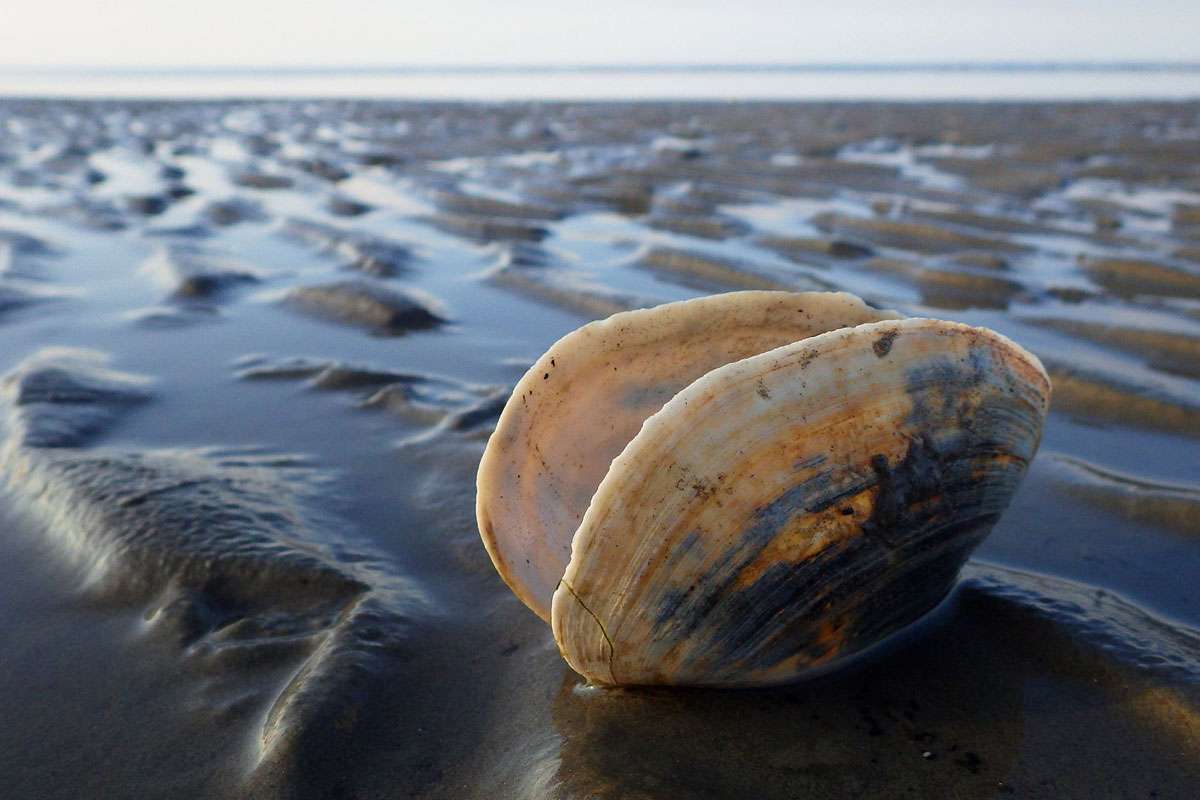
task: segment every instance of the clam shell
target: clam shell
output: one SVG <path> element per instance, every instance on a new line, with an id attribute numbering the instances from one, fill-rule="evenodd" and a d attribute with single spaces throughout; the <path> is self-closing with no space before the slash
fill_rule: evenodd
<path id="1" fill-rule="evenodd" d="M 559 340 L 539 359 L 517 385 L 490 440 L 478 473 L 477 517 L 483 541 L 500 575 L 525 604 L 549 622 L 551 599 L 571 557 L 571 541 L 614 457 L 621 453 L 646 420 L 685 387 L 715 368 L 838 328 L 898 317 L 894 312 L 874 310 L 849 293 L 732 292 L 624 313 L 582 327 Z"/>
<path id="2" fill-rule="evenodd" d="M 590 414 L 591 396 L 558 398 L 569 407 L 547 421 L 525 418 L 505 432 L 533 450 L 532 462 L 548 472 L 575 465 L 561 484 L 543 475 L 533 490 L 513 478 L 505 491 L 522 491 L 520 500 L 504 507 L 506 526 L 560 498 L 567 502 L 521 539 L 555 550 L 581 507 L 586 507 L 552 603 L 552 627 L 561 652 L 573 669 L 598 684 L 769 685 L 795 679 L 860 652 L 926 613 L 947 594 L 968 554 L 982 541 L 1012 497 L 1039 443 L 1051 387 L 1038 359 L 995 332 L 940 320 L 906 319 L 864 324 L 815 336 L 714 369 L 685 387 L 649 418 L 607 470 L 592 497 L 586 488 L 596 465 L 583 467 L 596 423 L 607 422 L 607 405 Z M 611 360 L 608 369 L 625 369 L 625 342 L 613 339 L 619 329 L 602 326 L 589 335 L 589 373 Z M 562 555 L 557 550 L 523 590 L 544 591 Z M 499 507 L 481 498 L 481 521 L 500 520 Z M 654 357 L 672 351 L 670 344 L 653 347 Z M 526 481 L 532 468 L 528 459 L 520 467 Z M 601 398 L 621 396 L 592 388 Z M 491 482 L 500 461 L 486 470 Z"/>

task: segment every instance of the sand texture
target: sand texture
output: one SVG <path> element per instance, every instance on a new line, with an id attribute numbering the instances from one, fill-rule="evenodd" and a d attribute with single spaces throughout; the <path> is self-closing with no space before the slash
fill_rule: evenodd
<path id="1" fill-rule="evenodd" d="M 1194 798 L 1200 782 L 1200 111 L 1197 103 L 995 104 L 778 103 L 482 104 L 319 101 L 108 102 L 0 100 L 0 742 L 0 796 L 15 798 L 511 798 L 535 800 L 661 800 L 683 798 Z M 482 451 L 514 386 L 555 340 L 588 321 L 669 301 L 743 289 L 854 292 L 876 308 L 991 327 L 1040 356 L 1054 385 L 1042 446 L 1013 502 L 938 608 L 861 659 L 805 683 L 768 690 L 608 690 L 588 686 L 560 657 L 548 628 L 495 573 L 475 525 L 475 478 Z"/>

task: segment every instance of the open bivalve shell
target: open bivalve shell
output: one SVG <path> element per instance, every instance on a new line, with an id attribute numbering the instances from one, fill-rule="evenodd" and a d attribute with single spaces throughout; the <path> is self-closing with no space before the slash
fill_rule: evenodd
<path id="1" fill-rule="evenodd" d="M 865 650 L 925 614 L 950 592 L 961 566 L 1008 505 L 1039 443 L 1051 387 L 1038 359 L 996 332 L 945 321 L 898 318 L 845 293 L 738 292 L 623 313 L 576 330 L 554 344 L 519 382 L 486 449 L 479 471 L 477 511 L 482 538 L 501 576 L 528 607 L 550 622 L 560 650 L 571 667 L 595 684 L 752 686 L 790 682 Z"/>

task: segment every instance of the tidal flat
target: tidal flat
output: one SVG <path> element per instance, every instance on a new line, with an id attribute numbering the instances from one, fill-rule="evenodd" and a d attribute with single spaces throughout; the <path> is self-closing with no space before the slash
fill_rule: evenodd
<path id="1" fill-rule="evenodd" d="M 1200 102 L 961 103 L 202 101 L 4 100 L 0 102 L 0 794 L 13 798 L 888 798 L 1193 798 L 1200 783 Z M 956 589 L 929 617 L 854 664 L 806 682 L 766 691 L 589 688 L 560 658 L 549 630 L 498 578 L 475 530 L 475 470 L 511 387 L 552 342 L 587 321 L 629 309 L 738 289 L 849 290 L 877 308 L 992 327 L 1039 355 L 1055 389 L 1040 452 L 1008 512 L 968 564 Z"/>

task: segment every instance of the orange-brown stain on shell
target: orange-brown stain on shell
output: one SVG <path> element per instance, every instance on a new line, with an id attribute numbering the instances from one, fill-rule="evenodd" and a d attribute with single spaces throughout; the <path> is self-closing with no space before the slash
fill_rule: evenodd
<path id="1" fill-rule="evenodd" d="M 862 525 L 871 517 L 878 493 L 878 486 L 871 486 L 848 498 L 844 499 L 822 511 L 814 513 L 800 508 L 780 531 L 759 553 L 756 558 L 739 572 L 732 586 L 735 591 L 748 588 L 757 582 L 769 568 L 780 563 L 799 564 L 816 556 L 829 547 L 863 534 Z"/>

